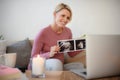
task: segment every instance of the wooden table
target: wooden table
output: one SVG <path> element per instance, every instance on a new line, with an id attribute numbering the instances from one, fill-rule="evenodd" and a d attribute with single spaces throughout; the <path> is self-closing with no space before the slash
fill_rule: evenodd
<path id="1" fill-rule="evenodd" d="M 27 70 L 25 74 L 26 74 L 26 77 L 30 80 L 85 80 L 85 79 L 69 71 L 46 71 L 46 77 L 44 78 L 32 78 L 31 75 L 31 71 Z M 96 79 L 91 79 L 94 80 L 120 80 L 120 76 L 115 76 L 117 77 L 111 77 Z"/>

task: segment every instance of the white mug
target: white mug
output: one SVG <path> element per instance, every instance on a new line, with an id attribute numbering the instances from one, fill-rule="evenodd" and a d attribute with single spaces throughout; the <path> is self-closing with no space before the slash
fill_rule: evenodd
<path id="1" fill-rule="evenodd" d="M 45 69 L 46 67 L 46 71 L 62 71 L 63 69 L 63 63 L 58 59 L 47 59 L 46 62 L 45 66 L 46 65 Z"/>
<path id="2" fill-rule="evenodd" d="M 4 54 L 5 64 L 7 66 L 11 67 L 15 67 L 16 61 L 16 53 L 6 53 L 8 54 Z"/>

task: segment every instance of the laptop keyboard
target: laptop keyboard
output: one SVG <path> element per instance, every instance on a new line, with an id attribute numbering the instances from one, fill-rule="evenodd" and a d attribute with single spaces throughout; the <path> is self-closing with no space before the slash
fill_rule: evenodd
<path id="1" fill-rule="evenodd" d="M 87 75 L 87 72 L 81 72 L 86 75 Z"/>
<path id="2" fill-rule="evenodd" d="M 81 76 L 82 75 L 87 75 L 86 69 L 71 69 L 70 71 L 76 74 Z"/>

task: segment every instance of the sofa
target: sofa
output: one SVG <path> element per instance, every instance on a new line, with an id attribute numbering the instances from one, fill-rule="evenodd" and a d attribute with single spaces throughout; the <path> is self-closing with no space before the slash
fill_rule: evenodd
<path id="1" fill-rule="evenodd" d="M 12 42 L 6 41 L 6 47 L 5 51 L 6 49 L 6 54 L 15 53 L 17 54 L 16 59 L 16 63 L 15 67 L 19 68 L 22 72 L 26 72 L 24 71 L 26 70 L 30 60 L 31 53 L 33 42 L 33 40 L 29 40 L 28 38 L 25 39 L 20 41 L 16 41 Z M 67 54 L 65 54 L 65 63 L 64 64 L 72 63 L 77 62 L 79 62 L 83 64 L 85 68 L 86 66 L 86 58 L 85 60 L 86 56 L 85 58 L 86 53 L 85 55 L 85 50 L 81 52 L 80 53 L 73 57 L 71 57 Z"/>

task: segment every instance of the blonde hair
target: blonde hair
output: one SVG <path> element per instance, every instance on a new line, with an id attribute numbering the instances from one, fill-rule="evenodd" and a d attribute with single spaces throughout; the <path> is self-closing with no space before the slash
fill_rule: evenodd
<path id="1" fill-rule="evenodd" d="M 70 13 L 70 21 L 72 18 L 72 11 L 70 7 L 66 4 L 62 3 L 61 3 L 57 5 L 54 11 L 56 13 L 62 10 L 63 9 L 67 9 Z"/>

